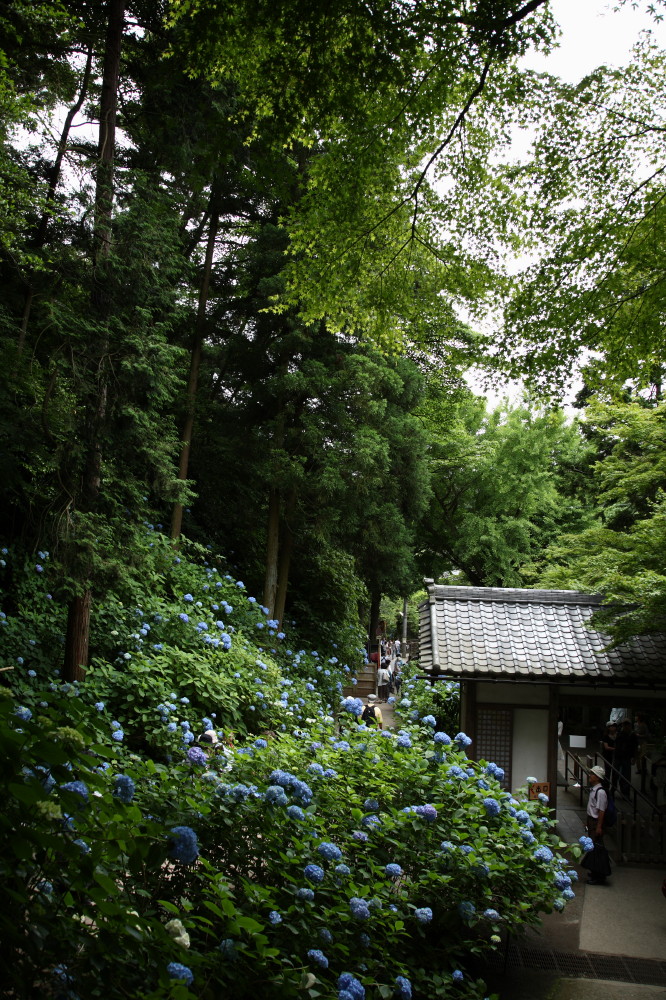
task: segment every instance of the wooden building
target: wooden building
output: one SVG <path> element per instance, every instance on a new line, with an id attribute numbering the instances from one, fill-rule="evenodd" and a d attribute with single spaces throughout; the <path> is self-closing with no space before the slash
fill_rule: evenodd
<path id="1" fill-rule="evenodd" d="M 666 719 L 666 635 L 641 636 L 611 649 L 608 637 L 588 627 L 588 620 L 601 603 L 601 597 L 570 591 L 444 586 L 427 579 L 428 600 L 420 606 L 420 668 L 434 681 L 439 677 L 458 680 L 461 685 L 461 729 L 472 738 L 471 757 L 495 762 L 505 770 L 505 786 L 512 791 L 522 785 L 528 775 L 551 784 L 551 805 L 556 806 L 558 763 L 558 723 L 563 730 L 564 746 L 585 747 L 585 740 L 598 739 L 599 729 L 615 709 L 625 711 L 631 719 L 636 711 L 652 713 L 657 718 Z"/>

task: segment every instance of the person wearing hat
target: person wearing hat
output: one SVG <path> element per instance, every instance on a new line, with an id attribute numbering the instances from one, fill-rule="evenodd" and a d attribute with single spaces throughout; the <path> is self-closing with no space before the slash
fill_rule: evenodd
<path id="1" fill-rule="evenodd" d="M 596 855 L 593 868 L 591 858 L 589 864 L 584 864 L 590 872 L 590 876 L 587 881 L 591 885 L 600 885 L 605 883 L 606 877 L 610 872 L 607 852 L 603 845 L 603 829 L 604 819 L 608 805 L 608 794 L 604 787 L 605 769 L 599 764 L 590 769 L 589 778 L 590 791 L 587 808 L 587 832 L 595 844 L 594 853 Z"/>
<path id="2" fill-rule="evenodd" d="M 383 720 L 381 712 L 377 704 L 377 695 L 372 693 L 367 696 L 366 703 L 361 716 L 361 721 L 366 723 L 366 725 L 375 725 L 381 730 L 383 726 Z"/>

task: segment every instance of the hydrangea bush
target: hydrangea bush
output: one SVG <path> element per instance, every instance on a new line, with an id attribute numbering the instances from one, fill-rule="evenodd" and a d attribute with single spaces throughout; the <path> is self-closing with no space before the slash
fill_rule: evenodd
<path id="1" fill-rule="evenodd" d="M 500 932 L 534 922 L 539 911 L 563 907 L 572 879 L 542 802 L 516 802 L 501 789 L 491 767 L 471 762 L 453 740 L 445 754 L 415 726 L 410 747 L 400 745 L 399 735 L 368 729 L 348 714 L 343 740 L 330 724 L 272 736 L 261 746 L 207 748 L 206 763 L 193 763 L 186 749 L 168 765 L 138 755 L 112 739 L 100 715 L 88 716 L 81 700 L 41 692 L 46 703 L 25 720 L 9 698 L 2 703 L 3 850 L 1 872 L 8 903 L 1 914 L 6 983 L 25 998 L 58 979 L 58 969 L 65 968 L 70 996 L 206 996 L 207 983 L 238 998 L 334 995 L 339 977 L 352 976 L 370 996 L 406 995 L 408 981 L 414 996 L 479 998 L 484 988 L 471 976 L 453 977 L 498 940 Z"/>
<path id="2" fill-rule="evenodd" d="M 433 684 L 419 675 L 419 665 L 417 661 L 411 661 L 403 666 L 403 678 L 400 694 L 395 700 L 397 716 L 407 722 L 420 722 L 437 730 L 454 732 L 459 718 L 460 704 L 459 683 L 452 680 L 439 680 Z"/>
<path id="3" fill-rule="evenodd" d="M 2 984 L 12 996 L 114 997 L 254 997 L 458 998 L 481 1000 L 485 991 L 473 972 L 475 959 L 500 942 L 500 934 L 537 921 L 539 912 L 564 908 L 574 880 L 543 801 L 518 801 L 502 790 L 496 765 L 467 759 L 465 735 L 445 726 L 436 705 L 421 703 L 420 682 L 406 678 L 400 729 L 390 733 L 361 725 L 355 699 L 340 700 L 346 664 L 333 648 L 326 656 L 287 644 L 238 582 L 202 562 L 194 564 L 163 552 L 172 601 L 156 586 L 139 607 L 111 599 L 101 615 L 114 632 L 84 684 L 61 684 L 55 676 L 35 594 L 52 607 L 42 587 L 46 557 L 32 587 L 32 618 L 19 601 L 5 611 L 11 686 L 0 695 L 1 878 L 4 904 L 0 912 Z M 216 729 L 220 742 L 199 745 L 197 735 Z M 262 620 L 269 644 L 258 644 L 252 630 Z M 409 700 L 419 705 L 418 718 L 411 718 Z M 56 613 L 47 626 L 57 635 Z"/>
<path id="4" fill-rule="evenodd" d="M 91 641 L 92 665 L 76 693 L 94 703 L 103 702 L 110 717 L 120 722 L 126 741 L 137 750 L 170 752 L 180 741 L 172 734 L 185 722 L 198 735 L 204 717 L 209 715 L 210 727 L 239 735 L 301 723 L 335 711 L 344 683 L 364 657 L 358 634 L 347 631 L 320 652 L 301 647 L 296 631 L 283 631 L 242 583 L 215 565 L 214 557 L 205 547 L 184 542 L 177 556 L 169 540 L 152 525 L 145 526 L 145 587 L 126 585 L 120 594 L 110 593 L 96 610 Z M 39 553 L 41 572 L 37 573 L 30 558 L 9 551 L 0 572 L 11 585 L 11 594 L 1 595 L 0 625 L 3 654 L 1 665 L 12 670 L 9 680 L 18 697 L 35 687 L 29 671 L 39 680 L 53 681 L 58 677 L 65 631 L 65 608 L 48 589 L 57 590 L 58 569 L 46 552 Z"/>

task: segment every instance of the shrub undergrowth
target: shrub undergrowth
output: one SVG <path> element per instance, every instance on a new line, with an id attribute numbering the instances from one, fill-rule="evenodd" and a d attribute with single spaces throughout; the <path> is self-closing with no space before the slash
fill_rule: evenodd
<path id="1" fill-rule="evenodd" d="M 545 801 L 522 801 L 502 789 L 502 773 L 492 762 L 468 760 L 466 735 L 444 731 L 458 693 L 452 688 L 435 691 L 407 675 L 401 710 L 404 728 L 386 733 L 359 724 L 361 702 L 339 694 L 363 656 L 351 636 L 322 653 L 295 647 L 237 581 L 214 566 L 205 552 L 173 557 L 156 532 L 150 539 L 166 569 L 160 584 L 126 602 L 116 593 L 100 608 L 106 631 L 84 683 L 63 685 L 56 674 L 63 618 L 48 593 L 48 572 L 21 564 L 22 587 L 3 597 L 4 685 L 0 702 L 0 785 L 4 802 L 0 864 L 4 898 L 0 916 L 2 980 L 6 995 L 18 997 L 220 997 L 399 997 L 482 998 L 485 990 L 473 973 L 475 959 L 500 942 L 502 933 L 538 921 L 538 913 L 565 906 L 572 880 Z M 205 745 L 198 738 L 204 730 L 214 730 L 218 742 Z"/>

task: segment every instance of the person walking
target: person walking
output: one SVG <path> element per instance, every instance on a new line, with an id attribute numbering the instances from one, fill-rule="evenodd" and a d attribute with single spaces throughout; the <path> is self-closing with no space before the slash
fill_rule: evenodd
<path id="1" fill-rule="evenodd" d="M 381 711 L 377 705 L 377 696 L 371 693 L 367 697 L 365 706 L 361 715 L 361 721 L 370 726 L 375 726 L 379 729 L 383 729 L 383 720 Z"/>
<path id="2" fill-rule="evenodd" d="M 624 796 L 628 797 L 631 786 L 631 768 L 636 758 L 638 750 L 638 738 L 632 729 L 632 724 L 629 719 L 625 719 L 616 738 L 615 745 L 614 764 L 615 768 L 614 777 L 619 783 L 619 789 Z M 611 790 L 615 790 L 614 782 Z"/>
<path id="3" fill-rule="evenodd" d="M 604 764 L 606 775 L 611 775 L 611 784 L 615 784 L 613 777 L 613 772 L 615 753 L 615 748 L 617 733 L 617 727 L 615 723 L 607 722 L 606 729 L 601 741 L 601 753 L 604 760 Z"/>
<path id="4" fill-rule="evenodd" d="M 604 820 L 608 806 L 608 794 L 604 786 L 605 770 L 602 766 L 598 765 L 591 769 L 589 776 L 590 792 L 587 807 L 586 823 L 588 834 L 594 844 L 594 848 L 585 855 L 582 864 L 589 872 L 588 885 L 604 885 L 607 877 L 611 874 L 610 862 L 608 852 L 603 843 Z"/>
<path id="5" fill-rule="evenodd" d="M 380 702 L 386 702 L 388 697 L 388 693 L 390 676 L 387 664 L 383 661 L 377 673 L 378 697 Z"/>

